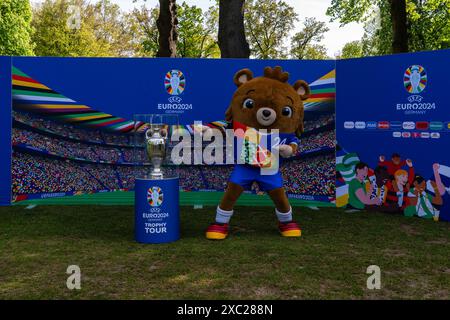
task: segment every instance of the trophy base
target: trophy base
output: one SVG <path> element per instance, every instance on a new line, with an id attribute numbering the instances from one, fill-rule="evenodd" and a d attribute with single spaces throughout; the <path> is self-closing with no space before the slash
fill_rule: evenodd
<path id="1" fill-rule="evenodd" d="M 179 205 L 179 177 L 171 178 L 149 179 L 136 178 L 135 182 L 135 238 L 137 242 L 144 243 L 163 243 L 172 242 L 178 240 L 180 236 Z"/>

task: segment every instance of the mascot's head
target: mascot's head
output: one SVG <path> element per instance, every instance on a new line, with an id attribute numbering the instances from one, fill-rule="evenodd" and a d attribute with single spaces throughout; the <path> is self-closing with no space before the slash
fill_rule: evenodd
<path id="1" fill-rule="evenodd" d="M 302 80 L 298 80 L 292 85 L 288 84 L 289 73 L 283 72 L 281 67 L 278 66 L 274 68 L 266 67 L 264 70 L 264 76 L 254 78 L 251 70 L 247 69 L 243 69 L 237 72 L 234 77 L 234 82 L 238 88 L 234 94 L 230 105 L 226 112 L 226 121 L 236 121 L 250 127 L 257 129 L 277 129 L 282 133 L 295 133 L 299 136 L 303 131 L 304 110 L 303 101 L 309 98 L 310 93 L 310 89 L 307 83 Z"/>

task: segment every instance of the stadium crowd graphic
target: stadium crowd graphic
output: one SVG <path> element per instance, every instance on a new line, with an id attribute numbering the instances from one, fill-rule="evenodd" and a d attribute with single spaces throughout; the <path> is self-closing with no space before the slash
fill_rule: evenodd
<path id="1" fill-rule="evenodd" d="M 99 191 L 130 190 L 134 189 L 134 180 L 136 176 L 145 176 L 151 168 L 143 165 L 135 165 L 135 161 L 139 162 L 146 159 L 144 149 L 140 150 L 137 157 L 132 144 L 132 135 L 110 133 L 56 121 L 37 114 L 13 111 L 13 132 L 12 187 L 13 195 L 36 194 L 62 192 L 87 193 Z M 334 148 L 335 144 L 334 125 L 334 113 L 322 115 L 315 120 L 305 122 L 306 131 L 301 143 L 299 156 L 283 164 L 282 171 L 287 192 L 292 194 L 315 195 L 334 197 L 335 187 L 335 167 Z M 233 168 L 229 165 L 182 165 L 166 167 L 167 174 L 172 174 L 176 171 L 180 178 L 180 188 L 185 191 L 212 190 L 223 191 Z M 255 183 L 252 188 L 253 192 L 260 192 L 258 187 Z M 306 156 L 300 153 L 314 151 Z M 321 130 L 328 125 L 327 130 Z"/>

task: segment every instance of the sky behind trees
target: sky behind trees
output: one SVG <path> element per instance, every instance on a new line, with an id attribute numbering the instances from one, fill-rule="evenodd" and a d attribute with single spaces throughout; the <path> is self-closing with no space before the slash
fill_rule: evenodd
<path id="1" fill-rule="evenodd" d="M 316 17 L 318 20 L 326 22 L 329 29 L 321 43 L 326 46 L 329 57 L 333 57 L 343 48 L 346 43 L 356 40 L 361 40 L 364 33 L 363 24 L 351 23 L 341 28 L 339 22 L 329 22 L 330 18 L 326 14 L 326 9 L 331 5 L 331 0 L 283 0 L 295 9 L 295 11 L 299 16 L 300 20 L 296 25 L 292 35 L 301 30 L 301 25 L 306 17 Z M 133 0 L 111 0 L 111 2 L 118 4 L 123 9 L 121 10 L 130 11 L 135 7 L 139 7 L 143 4 L 146 3 L 148 7 L 154 7 L 158 4 L 158 0 L 148 0 L 144 2 L 143 0 L 138 0 L 134 3 Z M 186 3 L 190 5 L 195 5 L 205 10 L 214 4 L 215 0 L 185 0 Z M 32 3 L 38 3 L 43 0 L 31 0 Z"/>

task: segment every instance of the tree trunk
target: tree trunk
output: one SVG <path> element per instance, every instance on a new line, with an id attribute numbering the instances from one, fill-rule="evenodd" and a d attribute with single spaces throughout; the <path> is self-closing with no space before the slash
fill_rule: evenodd
<path id="1" fill-rule="evenodd" d="M 250 54 L 249 45 L 245 38 L 244 19 L 244 4 L 245 0 L 220 0 L 219 7 L 219 30 L 218 35 L 219 47 L 221 51 L 221 58 L 249 58 Z"/>
<path id="2" fill-rule="evenodd" d="M 178 22 L 176 15 L 176 0 L 159 0 L 160 5 L 160 9 L 159 16 L 157 20 L 157 26 L 159 33 L 159 48 L 156 57 L 176 57 L 176 49 L 177 33 L 176 26 Z"/>
<path id="3" fill-rule="evenodd" d="M 393 41 L 392 45 L 393 53 L 397 53 L 408 52 L 408 38 L 407 21 L 406 4 L 406 0 L 390 0 L 391 15 L 393 31 Z"/>

